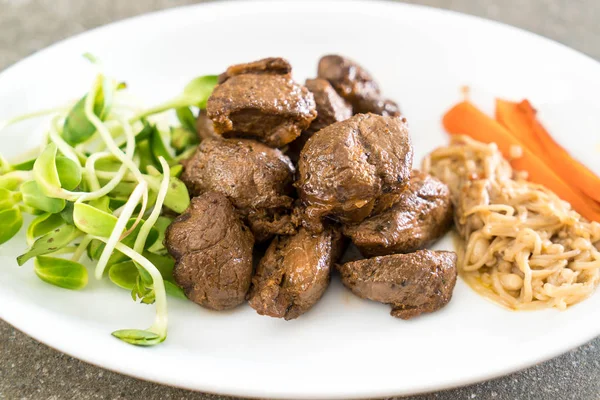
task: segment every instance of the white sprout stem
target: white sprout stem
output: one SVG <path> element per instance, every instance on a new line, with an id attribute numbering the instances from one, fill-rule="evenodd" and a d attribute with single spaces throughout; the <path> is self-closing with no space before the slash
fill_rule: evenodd
<path id="1" fill-rule="evenodd" d="M 25 121 L 29 119 L 39 118 L 40 117 L 56 113 L 64 113 L 70 109 L 71 105 L 67 105 L 69 106 L 60 107 L 49 109 L 42 110 L 26 114 L 21 115 L 5 120 L 0 120 L 0 132 L 7 127 L 17 123 Z"/>
<path id="2" fill-rule="evenodd" d="M 73 261 L 78 262 L 81 258 L 85 252 L 92 239 L 91 235 L 86 235 L 82 240 L 80 244 L 78 245 L 76 250 L 71 259 Z"/>
<path id="3" fill-rule="evenodd" d="M 62 117 L 58 116 L 53 118 L 50 125 L 49 137 L 51 141 L 55 143 L 59 151 L 66 157 L 70 159 L 76 163 L 81 168 L 81 164 L 79 158 L 75 152 L 72 146 L 69 145 L 61 136 L 56 125 L 57 125 L 58 120 Z"/>
<path id="4" fill-rule="evenodd" d="M 101 84 L 101 77 L 95 80 L 95 82 L 86 98 L 85 107 L 85 113 L 87 118 L 94 126 L 106 145 L 108 150 L 125 165 L 129 168 L 139 181 L 142 181 L 141 173 L 139 169 L 132 160 L 132 157 L 128 157 L 116 144 L 111 133 L 100 119 L 95 114 L 93 109 L 95 96 L 98 89 Z M 132 127 L 127 123 L 123 123 L 124 127 L 126 131 Z"/>
<path id="5" fill-rule="evenodd" d="M 130 228 L 121 236 L 121 240 L 126 237 L 135 230 L 137 226 L 142 219 L 144 214 L 145 214 L 148 203 L 148 189 L 147 182 L 143 181 L 145 185 L 145 189 L 142 195 L 142 203 L 140 211 L 137 216 L 136 219 Z"/>
<path id="6" fill-rule="evenodd" d="M 152 278 L 155 296 L 156 314 L 155 323 L 148 329 L 157 334 L 162 338 L 166 337 L 168 320 L 166 291 L 161 273 L 149 260 L 122 243 L 118 243 L 115 248 L 144 268 Z"/>
<path id="7" fill-rule="evenodd" d="M 104 270 L 113 251 L 121 239 L 121 236 L 127 225 L 127 224 L 139 202 L 147 191 L 147 184 L 143 181 L 137 185 L 126 204 L 126 205 L 120 217 L 119 217 L 102 253 L 95 270 L 95 275 L 96 279 L 102 279 Z"/>
<path id="8" fill-rule="evenodd" d="M 117 172 L 105 171 L 96 171 L 96 176 L 101 179 L 108 180 L 113 179 L 117 174 Z M 134 182 L 138 180 L 130 173 L 127 173 L 123 176 L 122 180 L 128 182 Z M 141 177 L 144 177 L 143 173 Z"/>
<path id="9" fill-rule="evenodd" d="M 151 277 L 153 282 L 153 287 L 155 295 L 156 315 L 154 324 L 148 329 L 164 339 L 166 336 L 168 319 L 166 290 L 165 292 L 164 282 L 159 270 L 147 259 L 129 247 L 121 243 L 117 243 L 115 248 L 126 256 L 130 258 L 145 269 Z M 93 239 L 97 239 L 109 245 L 106 239 L 101 237 L 92 237 Z"/>
<path id="10" fill-rule="evenodd" d="M 95 167 L 95 163 L 99 160 L 105 158 L 112 157 L 112 154 L 108 152 L 101 152 L 99 153 L 95 153 L 89 157 L 86 163 L 85 167 L 86 177 L 89 185 L 92 192 L 99 191 L 101 188 L 101 186 L 96 175 Z"/>
<path id="11" fill-rule="evenodd" d="M 160 186 L 155 204 L 152 212 L 141 228 L 134 245 L 134 251 L 140 253 L 142 252 L 147 238 L 152 228 L 156 223 L 160 215 L 169 188 L 170 176 L 170 167 L 163 157 L 159 157 L 159 161 L 163 169 L 164 176 Z"/>
<path id="12" fill-rule="evenodd" d="M 124 178 L 127 172 L 127 166 L 123 164 L 117 172 L 112 174 L 108 183 L 103 187 L 101 189 L 94 192 L 86 193 L 76 201 L 80 202 L 89 201 L 103 197 L 112 191 Z M 135 151 L 135 137 L 130 127 L 125 129 L 125 132 L 127 140 L 126 151 L 126 156 L 132 158 Z M 93 174 L 98 177 L 100 173 L 96 172 Z"/>

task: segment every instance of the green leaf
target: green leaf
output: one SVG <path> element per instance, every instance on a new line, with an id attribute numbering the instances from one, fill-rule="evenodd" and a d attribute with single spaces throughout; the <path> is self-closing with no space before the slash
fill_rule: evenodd
<path id="1" fill-rule="evenodd" d="M 67 202 L 65 208 L 61 211 L 60 215 L 61 217 L 64 221 L 65 222 L 70 225 L 74 225 L 73 213 L 74 211 L 74 203 L 70 202 Z"/>
<path id="2" fill-rule="evenodd" d="M 166 254 L 166 249 L 164 245 L 165 236 L 166 230 L 173 221 L 173 219 L 164 216 L 160 216 L 154 225 L 154 227 L 158 233 L 158 237 L 156 241 L 148 248 L 149 252 L 157 254 Z"/>
<path id="3" fill-rule="evenodd" d="M 9 174 L 5 175 L 0 175 L 0 188 L 6 189 L 9 190 L 16 190 L 23 181 L 24 180 L 22 177 L 12 174 Z"/>
<path id="4" fill-rule="evenodd" d="M 12 208 L 15 205 L 20 201 L 21 196 L 19 192 L 14 193 L 7 189 L 0 187 L 0 211 Z"/>
<path id="5" fill-rule="evenodd" d="M 81 264 L 70 260 L 46 256 L 38 256 L 34 263 L 34 269 L 37 276 L 44 281 L 56 286 L 72 290 L 78 290 L 84 288 L 88 282 L 88 273 L 86 268 Z"/>
<path id="6" fill-rule="evenodd" d="M 112 198 L 111 196 L 110 201 L 110 208 L 114 210 L 118 209 L 125 205 L 127 201 L 127 199 L 119 198 Z"/>
<path id="7" fill-rule="evenodd" d="M 23 171 L 31 171 L 33 168 L 36 159 L 31 159 L 26 161 L 25 161 L 12 165 L 12 169 L 14 170 Z"/>
<path id="8" fill-rule="evenodd" d="M 139 168 L 142 173 L 146 173 L 149 166 L 156 166 L 156 161 L 151 148 L 150 139 L 146 140 L 143 140 L 137 143 L 136 148 L 136 154 L 139 158 Z"/>
<path id="9" fill-rule="evenodd" d="M 102 158 L 97 161 L 96 160 L 95 167 L 96 171 L 98 171 L 117 172 L 120 168 L 122 165 L 122 163 L 114 158 L 115 157 L 105 157 L 107 158 Z"/>
<path id="10" fill-rule="evenodd" d="M 137 267 L 133 261 L 129 260 L 115 264 L 111 266 L 108 274 L 111 281 L 116 285 L 124 289 L 128 290 L 132 290 L 136 285 L 138 275 L 139 275 Z"/>
<path id="11" fill-rule="evenodd" d="M 173 278 L 173 272 L 175 261 L 171 256 L 166 255 L 159 255 L 144 251 L 143 256 L 149 260 L 159 271 L 164 280 L 174 281 Z M 151 278 L 146 281 L 151 283 Z"/>
<path id="12" fill-rule="evenodd" d="M 70 159 L 59 155 L 56 159 L 56 166 L 60 181 L 63 188 L 70 191 L 75 189 L 80 184 L 82 177 L 81 167 L 74 162 Z"/>
<path id="13" fill-rule="evenodd" d="M 81 203 L 75 203 L 73 215 L 75 226 L 85 233 L 102 237 L 109 237 L 113 231 L 117 222 L 118 218 L 112 214 L 87 204 Z"/>
<path id="14" fill-rule="evenodd" d="M 19 231 L 23 225 L 23 221 L 21 213 L 18 208 L 14 208 L 0 211 L 0 245 L 8 241 L 14 237 Z"/>
<path id="15" fill-rule="evenodd" d="M 167 294 L 173 297 L 182 299 L 187 300 L 187 298 L 183 290 L 175 284 L 169 281 L 164 281 L 165 290 Z"/>
<path id="16" fill-rule="evenodd" d="M 143 127 L 141 131 L 136 135 L 136 143 L 138 143 L 144 140 L 149 139 L 151 138 L 153 133 L 156 129 L 155 125 L 150 123 L 146 120 L 144 118 L 143 123 Z"/>
<path id="17" fill-rule="evenodd" d="M 95 239 L 90 242 L 90 244 L 87 249 L 87 254 L 89 259 L 95 261 L 99 260 L 101 253 L 104 248 L 103 245 L 105 244 L 101 241 Z"/>
<path id="18" fill-rule="evenodd" d="M 127 200 L 130 196 L 138 184 L 137 182 L 131 182 L 121 181 L 109 194 L 110 197 L 115 198 Z"/>
<path id="19" fill-rule="evenodd" d="M 186 107 L 195 106 L 202 109 L 206 108 L 207 101 L 218 82 L 218 75 L 208 75 L 195 78 L 188 83 L 181 94 L 170 100 L 157 106 L 144 110 L 130 119 L 131 122 L 135 122 L 148 116 L 166 111 L 170 109 L 176 109 Z"/>
<path id="20" fill-rule="evenodd" d="M 95 199 L 89 202 L 89 206 L 90 205 L 100 210 L 108 213 L 112 213 L 110 207 L 110 199 L 108 196 L 104 196 L 98 199 Z"/>
<path id="21" fill-rule="evenodd" d="M 182 126 L 191 132 L 196 133 L 196 119 L 190 107 L 184 107 L 176 109 L 176 115 Z"/>
<path id="22" fill-rule="evenodd" d="M 179 178 L 181 174 L 183 171 L 183 165 L 179 164 L 176 164 L 170 168 L 170 176 L 173 177 Z"/>
<path id="23" fill-rule="evenodd" d="M 141 220 L 133 231 L 126 237 L 121 241 L 122 244 L 127 246 L 133 248 L 135 242 L 141 228 L 145 220 Z M 115 250 L 108 260 L 107 265 L 108 266 L 128 260 L 128 257 L 123 254 L 117 250 Z M 159 234 L 156 229 L 152 228 L 151 229 L 146 240 L 144 248 L 146 248 L 152 244 L 157 240 Z M 99 247 L 94 249 L 94 256 L 100 257 L 101 254 L 105 247 L 105 243 L 101 243 Z M 136 221 L 133 218 L 128 221 L 126 229 L 130 229 Z"/>
<path id="24" fill-rule="evenodd" d="M 20 266 L 27 262 L 30 259 L 34 257 L 53 253 L 64 247 L 65 247 L 78 237 L 82 235 L 82 233 L 72 225 L 62 225 L 37 239 L 35 242 L 27 252 L 21 256 L 17 257 L 17 261 Z"/>
<path id="25" fill-rule="evenodd" d="M 186 150 L 191 146 L 197 144 L 199 141 L 198 137 L 195 131 L 191 131 L 184 127 L 176 127 L 171 129 L 171 145 L 175 150 L 177 154 L 180 154 Z"/>
<path id="26" fill-rule="evenodd" d="M 57 147 L 55 143 L 49 143 L 35 162 L 33 170 L 34 178 L 43 194 L 50 197 L 57 197 L 61 190 L 61 184 L 56 165 Z"/>
<path id="27" fill-rule="evenodd" d="M 183 213 L 186 210 L 190 203 L 190 198 L 188 190 L 184 183 L 176 177 L 170 177 L 169 188 L 164 202 L 164 206 L 179 214 Z M 146 179 L 150 187 L 154 191 L 158 191 L 161 183 L 161 177 L 146 176 Z"/>
<path id="28" fill-rule="evenodd" d="M 32 245 L 35 241 L 35 239 L 42 236 L 59 227 L 64 224 L 63 218 L 58 214 L 45 213 L 35 218 L 30 224 L 27 230 L 26 236 L 28 244 Z"/>
<path id="29" fill-rule="evenodd" d="M 86 141 L 96 132 L 96 128 L 88 119 L 85 112 L 85 104 L 88 95 L 84 95 L 75 105 L 70 111 L 64 123 L 62 135 L 66 142 L 71 145 L 75 145 Z M 111 106 L 114 87 L 109 79 L 105 79 L 101 76 L 97 77 L 102 81 L 101 88 L 96 93 L 93 110 L 95 115 L 104 120 L 108 114 Z"/>
<path id="30" fill-rule="evenodd" d="M 116 285 L 124 289 L 131 291 L 136 288 L 134 294 L 137 300 L 137 281 L 139 274 L 138 269 L 133 261 L 129 260 L 121 263 L 115 264 L 109 269 L 109 279 Z M 166 292 L 169 296 L 171 296 L 182 299 L 187 299 L 183 290 L 174 283 L 165 279 L 164 284 Z M 166 279 L 168 278 L 163 276 Z"/>
<path id="31" fill-rule="evenodd" d="M 29 181 L 22 184 L 20 190 L 22 194 L 24 204 L 39 210 L 50 213 L 60 213 L 65 208 L 66 202 L 64 199 L 52 198 L 45 195 L 40 188 L 36 181 Z"/>
<path id="32" fill-rule="evenodd" d="M 173 155 L 172 155 L 168 145 L 167 146 L 168 141 L 166 141 L 162 132 L 157 129 L 155 129 L 153 134 L 151 138 L 151 147 L 152 153 L 154 157 L 159 170 L 162 170 L 158 162 L 159 158 L 162 157 L 168 162 L 173 159 Z"/>
<path id="33" fill-rule="evenodd" d="M 113 332 L 112 335 L 123 341 L 133 345 L 142 346 L 150 346 L 158 344 L 164 341 L 166 337 L 161 338 L 160 336 L 152 332 L 146 330 L 128 329 L 124 329 Z"/>
<path id="34" fill-rule="evenodd" d="M 207 75 L 198 77 L 190 81 L 184 88 L 183 94 L 188 101 L 188 105 L 193 105 L 205 110 L 207 101 L 218 82 L 218 75 Z"/>
<path id="35" fill-rule="evenodd" d="M 139 298 L 143 304 L 152 304 L 155 302 L 156 298 L 152 283 L 147 281 L 145 282 L 141 275 L 137 275 L 136 284 L 132 290 L 131 295 L 133 300 L 135 301 Z"/>
<path id="36" fill-rule="evenodd" d="M 7 160 L 0 154 L 0 175 L 1 175 L 11 170 L 11 167 Z"/>

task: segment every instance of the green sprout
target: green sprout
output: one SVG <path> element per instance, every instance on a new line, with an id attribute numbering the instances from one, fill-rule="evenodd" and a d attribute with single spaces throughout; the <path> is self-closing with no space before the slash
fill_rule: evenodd
<path id="1" fill-rule="evenodd" d="M 33 270 L 42 281 L 64 289 L 77 290 L 84 289 L 88 282 L 88 271 L 81 259 L 87 256 L 95 264 L 93 276 L 97 279 L 108 279 L 118 287 L 128 290 L 135 301 L 156 306 L 156 318 L 148 329 L 126 329 L 113 332 L 114 336 L 130 344 L 148 346 L 160 343 L 167 337 L 167 296 L 186 299 L 183 290 L 176 285 L 173 276 L 175 261 L 168 253 L 163 243 L 166 230 L 174 219 L 164 211 L 183 213 L 190 204 L 190 195 L 184 183 L 178 178 L 183 169 L 181 162 L 192 155 L 198 143 L 193 109 L 206 107 L 207 101 L 217 83 L 217 75 L 197 77 L 187 84 L 181 94 L 162 104 L 143 110 L 119 101 L 120 91 L 127 86 L 106 76 L 100 71 L 87 92 L 77 100 L 56 108 L 31 113 L 0 122 L 0 129 L 28 119 L 48 116 L 49 124 L 41 146 L 10 162 L 0 155 L 0 245 L 9 241 L 17 235 L 24 223 L 23 213 L 35 215 L 27 225 L 25 236 L 28 249 L 16 259 L 21 267 L 33 259 Z M 180 124 L 164 129 L 150 121 L 150 116 L 170 110 L 177 116 Z M 87 57 L 100 70 L 100 62 L 88 53 Z"/>

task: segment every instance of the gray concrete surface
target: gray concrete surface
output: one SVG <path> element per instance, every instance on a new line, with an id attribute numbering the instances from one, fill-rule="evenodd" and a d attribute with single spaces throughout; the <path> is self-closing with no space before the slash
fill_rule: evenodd
<path id="1" fill-rule="evenodd" d="M 185 391 L 138 380 L 100 369 L 57 352 L 33 340 L 0 320 L 0 399 L 142 399 L 146 400 L 181 399 L 215 400 L 230 398 L 219 396 Z M 0 0 L 0 70 L 37 50 L 66 37 L 109 22 L 147 12 L 196 2 L 185 0 L 101 0 L 97 1 L 75 0 Z M 496 400 L 537 399 L 552 400 L 559 399 L 600 400 L 600 337 L 591 342 L 565 355 L 524 371 L 491 381 L 458 389 L 412 397 L 416 400 L 492 399 Z M 600 2 L 596 0 L 412 0 L 407 2 L 446 8 L 508 23 L 551 38 L 600 60 Z"/>

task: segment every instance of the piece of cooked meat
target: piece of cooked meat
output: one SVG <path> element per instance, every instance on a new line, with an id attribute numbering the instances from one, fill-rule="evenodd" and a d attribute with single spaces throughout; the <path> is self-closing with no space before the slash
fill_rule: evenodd
<path id="1" fill-rule="evenodd" d="M 252 140 L 244 139 L 208 139 L 201 142 L 193 156 L 184 165 L 184 170 L 181 178 L 194 196 L 207 192 L 214 191 L 225 194 L 246 220 L 255 235 L 257 241 L 263 241 L 275 234 L 289 234 L 295 232 L 295 226 L 291 217 L 294 190 L 292 185 L 294 177 L 295 169 L 288 157 L 278 150 Z"/>
<path id="2" fill-rule="evenodd" d="M 221 139 L 222 137 L 215 132 L 214 129 L 212 120 L 209 119 L 207 115 L 206 110 L 200 110 L 196 122 L 196 129 L 200 140 L 211 139 Z"/>
<path id="3" fill-rule="evenodd" d="M 456 258 L 455 252 L 420 250 L 414 253 L 383 256 L 346 263 L 338 267 L 343 284 L 359 297 L 392 305 L 391 315 L 403 319 L 409 319 L 424 313 L 437 311 L 450 301 L 457 277 Z"/>
<path id="4" fill-rule="evenodd" d="M 282 58 L 267 58 L 248 63 L 239 64 L 228 67 L 226 71 L 219 76 L 218 82 L 219 84 L 224 82 L 228 79 L 233 76 L 251 73 L 254 74 L 275 74 L 284 75 L 291 74 L 292 68 L 288 61 Z"/>
<path id="5" fill-rule="evenodd" d="M 337 93 L 328 81 L 317 78 L 306 80 L 305 85 L 310 92 L 314 95 L 317 113 L 317 118 L 313 120 L 309 128 L 302 132 L 301 136 L 294 141 L 290 143 L 287 153 L 293 162 L 297 162 L 301 151 L 307 141 L 313 133 L 334 123 L 348 119 L 353 115 L 351 106 L 342 98 Z"/>
<path id="6" fill-rule="evenodd" d="M 176 261 L 173 274 L 175 280 L 189 299 L 200 305 L 210 309 L 221 310 L 232 308 L 244 302 L 251 283 L 253 269 L 252 258 L 254 239 L 248 228 L 242 223 L 229 200 L 221 193 L 211 192 L 192 199 L 190 206 L 185 212 L 174 220 L 165 233 L 165 246 Z"/>
<path id="7" fill-rule="evenodd" d="M 344 121 L 353 115 L 351 105 L 344 100 L 335 90 L 327 80 L 318 78 L 313 79 L 307 79 L 305 83 L 306 88 L 314 95 L 317 113 L 317 118 L 313 120 L 307 131 L 311 132 L 315 132 L 324 128 L 336 122 Z"/>
<path id="8" fill-rule="evenodd" d="M 328 80 L 342 97 L 351 103 L 355 113 L 373 113 L 386 116 L 399 116 L 400 112 L 396 103 L 391 100 L 383 98 L 379 87 L 371 75 L 363 68 L 355 62 L 347 58 L 337 55 L 326 55 L 320 59 L 318 67 L 318 77 Z"/>
<path id="9" fill-rule="evenodd" d="M 451 225 L 453 217 L 451 196 L 449 188 L 438 179 L 419 171 L 413 171 L 411 178 L 407 186 L 402 192 L 397 203 L 388 210 L 367 219 L 358 224 L 346 225 L 343 230 L 344 235 L 350 237 L 352 241 L 360 250 L 362 254 L 368 257 L 400 253 L 409 253 L 427 247 L 447 232 Z"/>
<path id="10" fill-rule="evenodd" d="M 404 118 L 386 117 L 373 114 L 358 114 L 347 120 L 333 124 L 317 132 L 308 140 L 301 153 L 298 165 L 299 175 L 296 186 L 305 209 L 304 216 L 304 224 L 313 231 L 320 231 L 319 224 L 323 217 L 328 217 L 343 223 L 357 223 L 372 215 L 377 214 L 391 207 L 397 200 L 410 178 L 413 158 L 413 151 L 406 122 Z"/>
<path id="11" fill-rule="evenodd" d="M 213 121 L 216 132 L 226 137 L 248 137 L 256 139 L 274 147 L 281 147 L 295 140 L 303 130 L 308 128 L 317 115 L 314 98 L 307 88 L 293 81 L 290 75 L 287 61 L 280 59 L 269 59 L 231 67 L 221 78 L 222 83 L 216 86 L 208 100 L 207 107 L 208 116 Z"/>
<path id="12" fill-rule="evenodd" d="M 288 320 L 296 318 L 309 310 L 323 295 L 330 282 L 330 270 L 341 254 L 342 244 L 341 234 L 335 230 L 328 229 L 319 234 L 311 234 L 302 227 L 295 236 L 281 236 L 274 239 L 261 260 L 252 281 L 252 288 L 248 297 L 250 306 L 260 314 L 281 318 Z"/>

